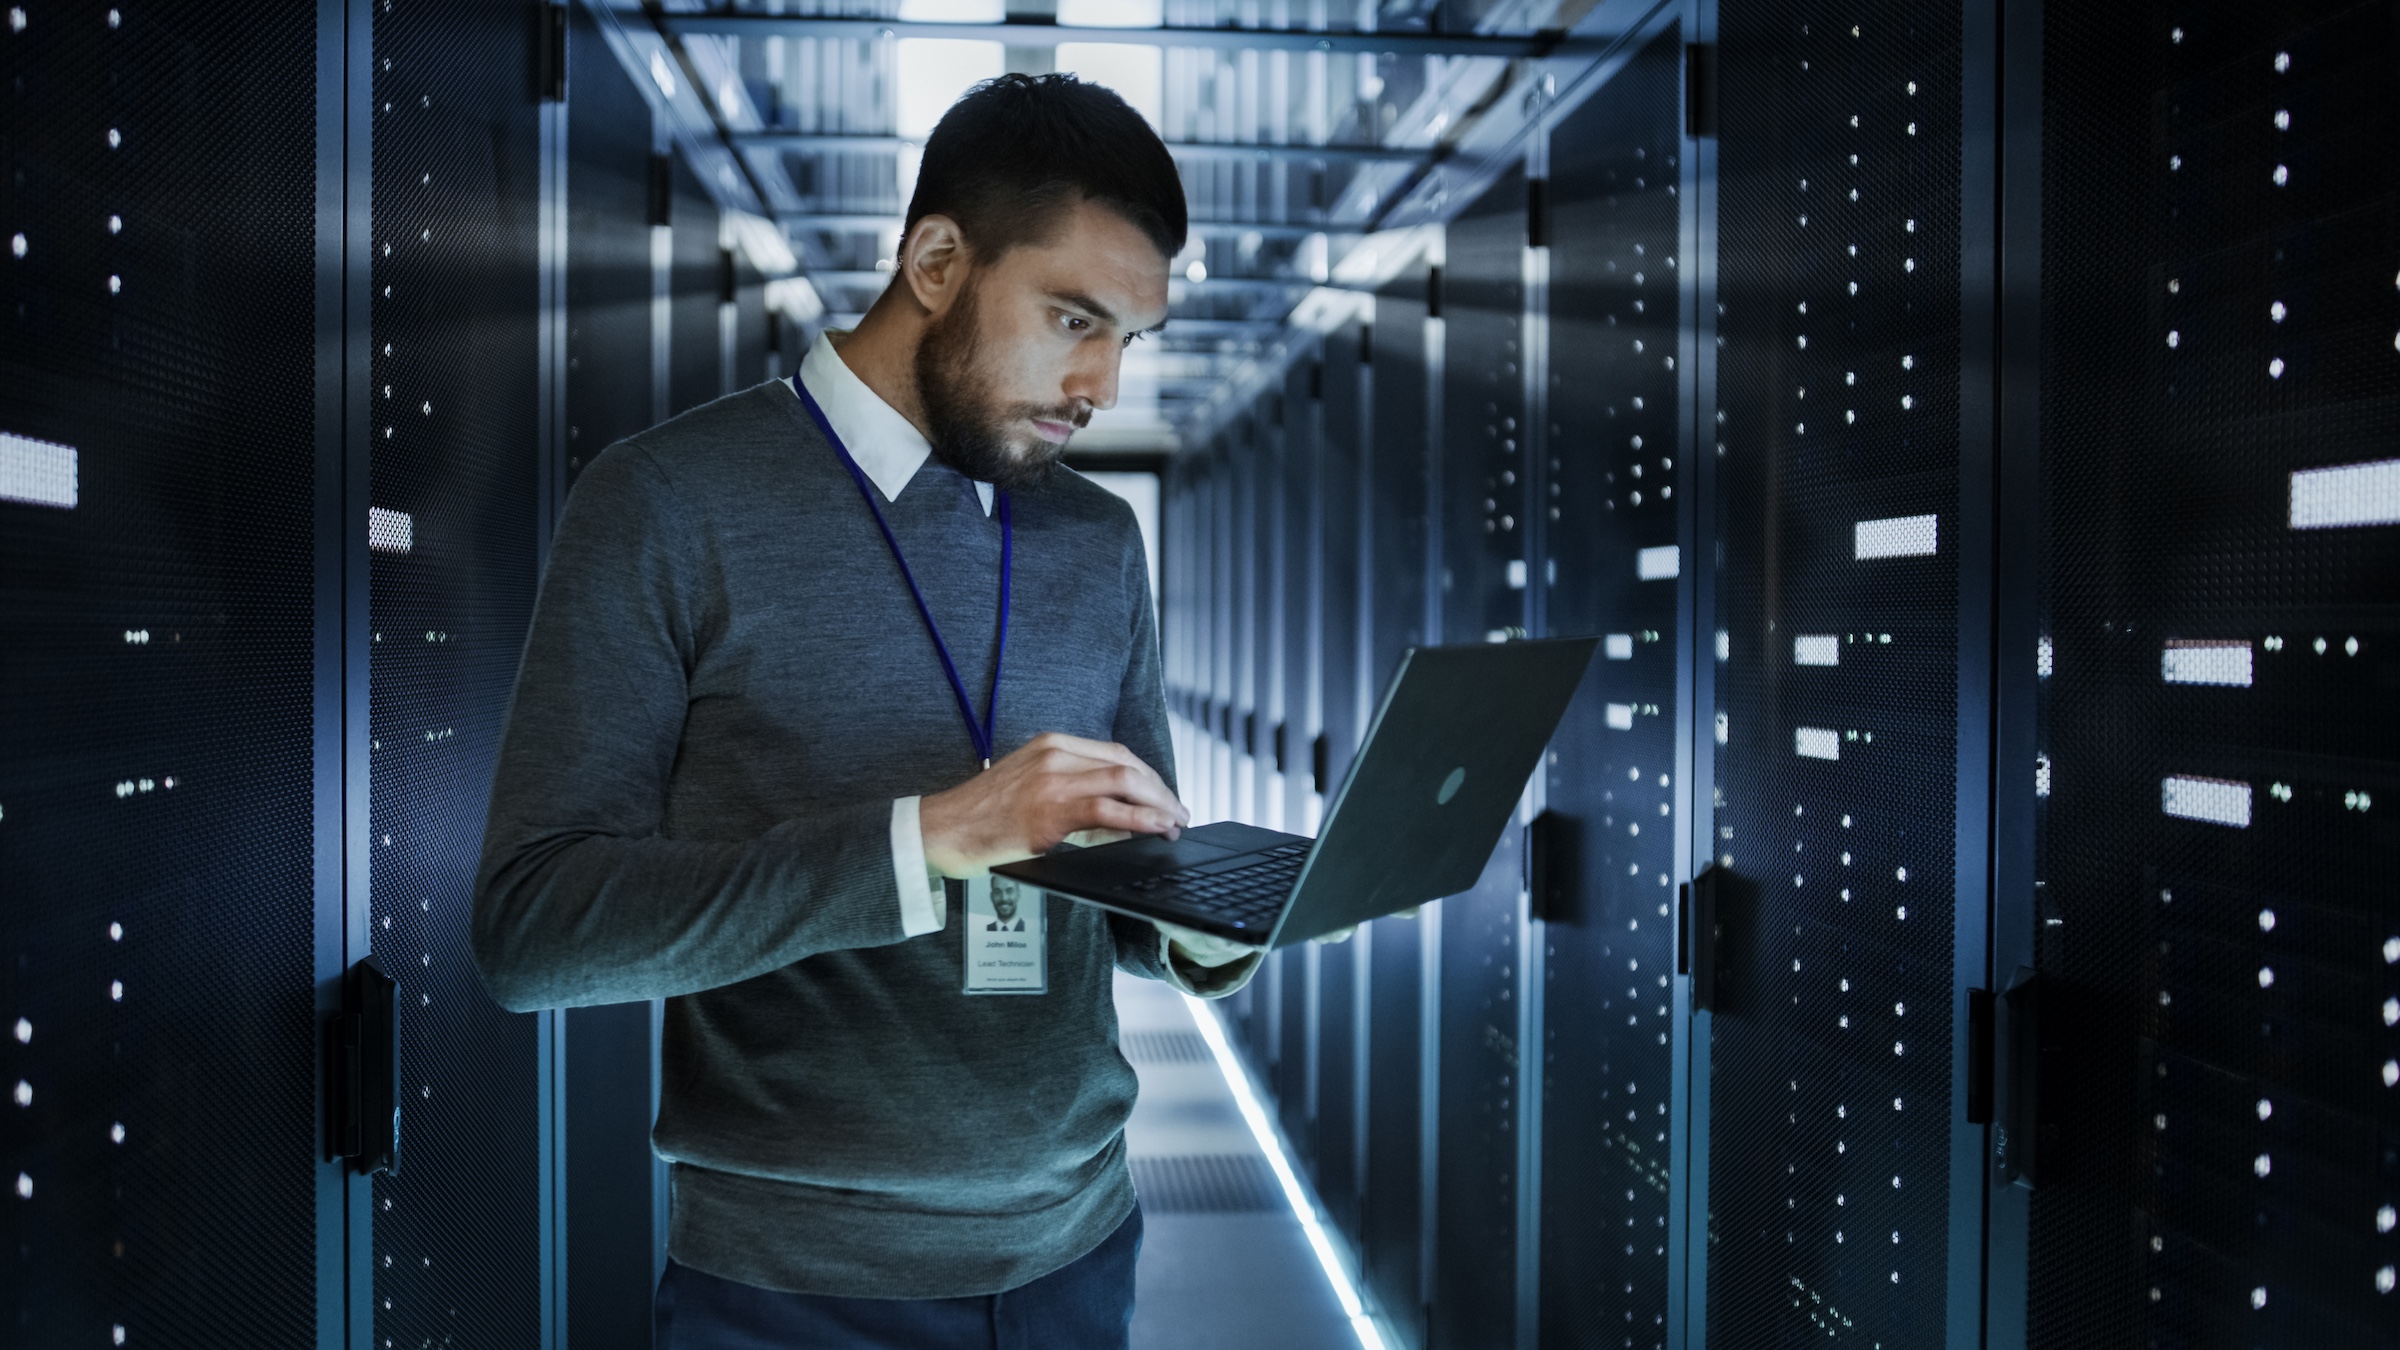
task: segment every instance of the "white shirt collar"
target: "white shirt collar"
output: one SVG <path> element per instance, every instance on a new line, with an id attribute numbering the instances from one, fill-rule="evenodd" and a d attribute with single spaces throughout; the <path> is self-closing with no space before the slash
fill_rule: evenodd
<path id="1" fill-rule="evenodd" d="M 829 332 L 818 337 L 807 354 L 795 378 L 804 385 L 851 456 L 888 501 L 894 501 L 931 455 L 931 447 L 922 434 L 857 376 L 836 351 Z M 987 517 L 993 510 L 993 486 L 977 479 L 973 485 Z"/>

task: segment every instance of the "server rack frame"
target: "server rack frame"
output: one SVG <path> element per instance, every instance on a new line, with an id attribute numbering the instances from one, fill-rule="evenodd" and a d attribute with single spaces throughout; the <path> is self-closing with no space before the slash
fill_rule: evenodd
<path id="1" fill-rule="evenodd" d="M 1994 182 L 1997 188 L 1991 323 L 1993 334 L 1993 642 L 1991 656 L 1991 918 L 1982 988 L 1998 991 L 2006 973 L 2036 965 L 2036 868 L 2034 803 L 2030 795 L 2002 788 L 2009 765 L 2022 771 L 2035 763 L 2038 669 L 2032 660 L 2040 632 L 2041 461 L 2042 154 L 2044 131 L 2043 0 L 2012 0 L 1998 14 Z M 1995 1180 L 1988 1126 L 1979 1140 L 1985 1211 L 1982 1334 L 1991 1350 L 2026 1346 L 2031 1233 L 2030 1192 Z"/>
<path id="2" fill-rule="evenodd" d="M 349 203 L 369 201 L 366 164 L 371 79 L 370 0 L 319 0 L 316 79 L 317 381 L 317 512 L 315 522 L 315 868 L 317 895 L 316 1013 L 325 1025 L 341 1008 L 341 982 L 350 965 L 368 950 L 363 857 L 366 761 L 365 539 L 350 523 L 364 520 L 369 504 L 366 466 L 368 231 Z M 318 1161 L 317 1345 L 369 1350 L 372 1338 L 372 1238 L 368 1184 L 339 1159 Z M 327 1118 L 329 1082 L 319 1069 L 318 1120 Z"/>
<path id="3" fill-rule="evenodd" d="M 1685 206 L 1679 229 L 1686 262 L 1680 281 L 1685 331 L 1678 346 L 1685 358 L 1679 485 L 1687 497 L 1678 519 L 1679 540 L 1690 563 L 1678 600 L 1683 634 L 1677 657 L 1677 693 L 1683 712 L 1676 746 L 1681 791 L 1674 802 L 1685 828 L 1677 833 L 1678 877 L 1688 881 L 1715 850 L 1716 757 L 1703 751 L 1701 720 L 1717 703 L 1713 650 L 1720 554 L 1715 515 L 1699 505 L 1717 500 L 1720 452 L 1717 377 L 1722 340 L 1717 334 L 1717 144 L 1710 90 L 1695 87 L 1696 69 L 1704 59 L 1712 71 L 1720 0 L 1684 0 L 1678 17 L 1688 38 L 1681 91 L 1686 112 L 1680 187 Z M 1709 1188 L 1710 1010 L 1695 1007 L 1689 968 L 1678 968 L 1671 980 L 1674 997 L 1670 1166 L 1667 1345 L 1704 1350 L 1708 1258 L 1705 1198 Z M 1691 918 L 1682 909 L 1690 890 L 1678 886 L 1677 933 L 1691 932 Z"/>

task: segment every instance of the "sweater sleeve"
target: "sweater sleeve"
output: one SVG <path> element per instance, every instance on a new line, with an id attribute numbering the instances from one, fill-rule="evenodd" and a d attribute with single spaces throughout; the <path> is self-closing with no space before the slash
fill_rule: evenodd
<path id="1" fill-rule="evenodd" d="M 905 936 L 895 894 L 890 800 L 859 801 L 780 823 L 754 839 L 713 841 L 661 837 L 668 787 L 687 716 L 688 680 L 709 627 L 714 568 L 666 477 L 638 444 L 614 447 L 586 469 L 557 528 L 498 759 L 471 926 L 473 952 L 492 996 L 511 1010 L 643 1000 L 702 991 L 762 975 L 818 952 L 898 943 Z"/>
<path id="2" fill-rule="evenodd" d="M 1179 792 L 1165 701 L 1156 611 L 1149 587 L 1147 559 L 1137 532 L 1128 553 L 1128 591 L 1134 596 L 1132 646 L 1120 691 L 1112 736 L 1158 772 L 1170 790 Z M 1216 967 L 1205 967 L 1176 955 L 1166 932 L 1150 922 L 1113 912 L 1108 915 L 1116 945 L 1118 966 L 1129 973 L 1164 981 L 1183 991 L 1211 999 L 1238 991 L 1257 970 L 1262 957 L 1255 953 Z"/>

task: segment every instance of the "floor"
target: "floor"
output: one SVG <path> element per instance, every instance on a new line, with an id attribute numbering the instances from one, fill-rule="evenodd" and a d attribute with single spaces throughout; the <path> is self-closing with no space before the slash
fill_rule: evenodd
<path id="1" fill-rule="evenodd" d="M 1221 1350 L 1343 1350 L 1358 1345 L 1321 1268 L 1180 994 L 1157 982 L 1118 976 L 1117 997 L 1122 1044 L 1140 1079 L 1140 1097 L 1127 1128 L 1128 1150 L 1145 1215 L 1145 1239 L 1138 1270 L 1132 1350 Z"/>

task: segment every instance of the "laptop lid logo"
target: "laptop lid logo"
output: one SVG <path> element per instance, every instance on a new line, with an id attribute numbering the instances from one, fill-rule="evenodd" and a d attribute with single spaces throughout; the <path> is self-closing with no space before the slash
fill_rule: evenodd
<path id="1" fill-rule="evenodd" d="M 1437 793 L 1437 805 L 1447 805 L 1456 795 L 1464 783 L 1467 771 L 1462 766 L 1453 769 L 1442 783 Z"/>

